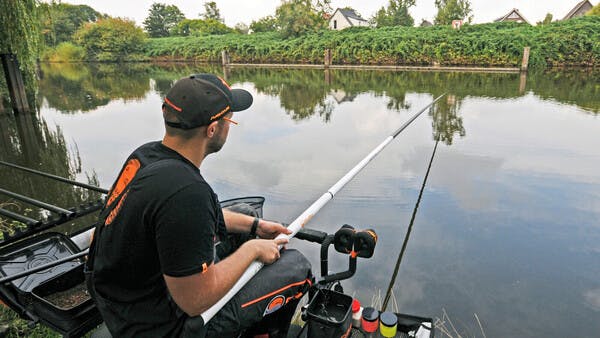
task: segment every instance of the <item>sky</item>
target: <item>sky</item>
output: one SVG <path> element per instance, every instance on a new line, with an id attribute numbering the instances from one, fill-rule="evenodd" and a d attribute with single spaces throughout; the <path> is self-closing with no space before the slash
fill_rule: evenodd
<path id="1" fill-rule="evenodd" d="M 563 18 L 581 0 L 470 0 L 474 18 L 474 23 L 481 23 L 490 22 L 505 15 L 514 8 L 518 9 L 525 18 L 532 24 L 543 20 L 547 13 L 551 13 L 554 20 Z M 196 19 L 204 10 L 205 0 L 62 0 L 63 3 L 88 5 L 101 13 L 132 19 L 141 26 L 152 4 L 156 2 L 177 6 L 188 19 Z M 252 21 L 274 13 L 281 0 L 215 0 L 222 16 L 228 26 L 233 26 L 238 23 L 244 23 L 249 25 Z M 331 0 L 332 9 L 349 6 L 355 9 L 367 20 L 372 17 L 377 10 L 383 6 L 387 6 L 389 0 Z M 434 0 L 416 0 L 416 6 L 412 7 L 409 11 L 417 25 L 424 19 L 432 22 L 436 12 Z M 598 4 L 598 0 L 589 1 L 594 5 Z"/>

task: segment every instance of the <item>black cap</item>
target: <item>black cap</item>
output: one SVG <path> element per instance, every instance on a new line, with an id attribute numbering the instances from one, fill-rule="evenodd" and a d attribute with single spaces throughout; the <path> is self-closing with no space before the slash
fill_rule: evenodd
<path id="1" fill-rule="evenodd" d="M 212 74 L 196 74 L 178 80 L 169 91 L 164 99 L 163 108 L 168 109 L 178 117 L 179 122 L 164 122 L 171 127 L 183 129 L 191 129 L 206 125 L 220 118 L 230 111 L 233 112 L 242 111 L 250 107 L 253 101 L 253 97 L 248 91 L 241 89 L 231 89 L 227 83 L 219 77 Z"/>

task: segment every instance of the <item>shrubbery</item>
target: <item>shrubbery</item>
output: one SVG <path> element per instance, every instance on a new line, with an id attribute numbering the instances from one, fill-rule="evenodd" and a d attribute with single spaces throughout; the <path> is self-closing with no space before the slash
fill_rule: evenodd
<path id="1" fill-rule="evenodd" d="M 461 30 L 453 30 L 450 26 L 416 27 L 392 27 L 376 29 L 349 29 L 341 31 L 324 30 L 292 38 L 284 38 L 278 33 L 259 33 L 248 35 L 231 34 L 219 36 L 149 39 L 144 52 L 148 57 L 207 61 L 212 62 L 220 60 L 221 50 L 227 50 L 233 62 L 264 63 L 322 63 L 324 50 L 328 48 L 332 50 L 334 64 L 430 65 L 435 62 L 444 65 L 477 66 L 520 66 L 524 46 L 531 46 L 530 66 L 600 66 L 600 17 L 588 16 L 581 18 L 540 26 L 512 23 L 495 23 L 463 26 Z"/>

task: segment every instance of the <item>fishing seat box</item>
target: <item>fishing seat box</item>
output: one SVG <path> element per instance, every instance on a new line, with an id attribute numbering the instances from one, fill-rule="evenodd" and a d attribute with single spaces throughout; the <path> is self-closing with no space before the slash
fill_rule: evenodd
<path id="1" fill-rule="evenodd" d="M 38 320 L 66 336 L 79 336 L 101 323 L 102 319 L 91 297 L 82 297 L 81 302 L 63 306 L 57 305 L 48 300 L 49 296 L 61 292 L 69 292 L 68 290 L 77 287 L 84 292 L 88 291 L 85 287 L 84 264 L 83 258 L 78 258 L 51 268 L 25 276 L 0 286 L 0 291 L 2 298 L 12 300 L 7 304 L 25 311 L 16 311 L 26 319 L 36 321 Z M 0 275 L 9 276 L 78 253 L 79 249 L 71 239 L 60 233 L 48 232 L 13 244 L 0 250 Z"/>

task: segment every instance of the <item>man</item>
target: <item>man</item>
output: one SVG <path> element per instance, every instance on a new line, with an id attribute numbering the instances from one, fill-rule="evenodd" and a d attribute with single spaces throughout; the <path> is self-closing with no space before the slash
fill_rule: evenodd
<path id="1" fill-rule="evenodd" d="M 163 111 L 166 131 L 162 142 L 152 142 L 141 146 L 130 155 L 110 192 L 96 229 L 88 263 L 88 286 L 113 337 L 236 337 L 242 334 L 267 334 L 284 337 L 298 300 L 311 282 L 310 263 L 296 250 L 285 250 L 280 254 L 278 247 L 287 243 L 287 239 L 273 239 L 280 234 L 288 234 L 289 230 L 280 224 L 221 209 L 217 197 L 199 171 L 203 159 L 208 155 L 219 151 L 226 142 L 233 112 L 245 110 L 252 104 L 252 95 L 243 89 L 232 89 L 221 79 L 211 74 L 197 74 L 178 80 L 164 98 Z M 204 323 L 200 315 L 225 295 L 255 259 L 267 264 L 209 323 Z M 261 238 L 248 240 L 226 257 L 216 257 L 216 243 L 227 242 L 227 233 L 248 233 Z"/>

